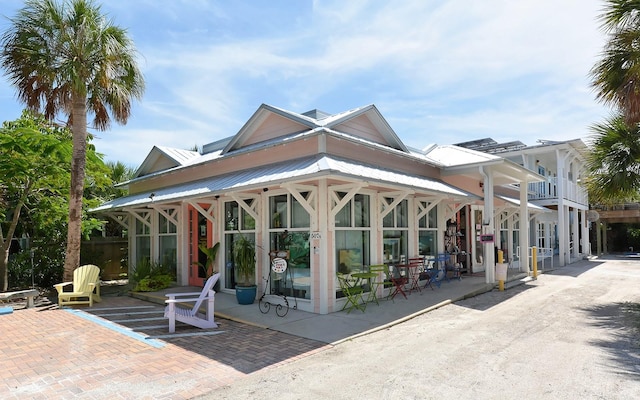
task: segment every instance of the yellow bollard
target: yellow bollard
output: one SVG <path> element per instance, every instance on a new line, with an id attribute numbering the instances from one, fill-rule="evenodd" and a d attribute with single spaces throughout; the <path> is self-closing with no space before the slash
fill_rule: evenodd
<path id="1" fill-rule="evenodd" d="M 503 263 L 504 259 L 503 258 L 503 252 L 502 250 L 498 250 L 497 254 L 498 258 L 497 262 L 499 263 Z M 499 280 L 499 289 L 500 291 L 504 291 L 504 280 Z"/>
<path id="2" fill-rule="evenodd" d="M 538 247 L 534 246 L 532 248 L 532 258 L 533 278 L 536 279 L 537 279 L 538 272 L 537 267 L 537 248 Z"/>

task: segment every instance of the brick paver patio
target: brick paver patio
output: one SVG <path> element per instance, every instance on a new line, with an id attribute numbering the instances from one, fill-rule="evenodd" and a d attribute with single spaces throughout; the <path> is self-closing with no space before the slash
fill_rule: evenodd
<path id="1" fill-rule="evenodd" d="M 0 399 L 60 399 L 79 398 L 102 399 L 186 399 L 207 393 L 261 369 L 275 366 L 327 349 L 330 345 L 271 330 L 217 318 L 220 328 L 206 331 L 178 324 L 176 335 L 168 337 L 167 320 L 161 319 L 163 307 L 125 296 L 119 297 L 105 297 L 92 308 L 80 307 L 72 311 L 59 309 L 55 305 L 16 310 L 11 314 L 0 316 L 1 337 L 0 346 Z M 133 329 L 141 326 L 152 327 L 139 332 Z"/>

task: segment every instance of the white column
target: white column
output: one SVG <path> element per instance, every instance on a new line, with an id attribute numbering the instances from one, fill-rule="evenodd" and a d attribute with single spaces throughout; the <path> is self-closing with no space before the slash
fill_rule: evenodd
<path id="1" fill-rule="evenodd" d="M 480 167 L 480 172 L 484 177 L 484 181 L 483 185 L 484 189 L 484 205 L 482 226 L 483 234 L 495 234 L 494 202 L 493 181 L 492 171 L 485 172 L 483 167 Z M 486 283 L 495 283 L 495 243 L 485 243 L 483 247 L 485 273 Z M 493 240 L 497 240 L 495 236 Z"/>
<path id="2" fill-rule="evenodd" d="M 567 184 L 567 177 L 565 165 L 565 158 L 560 155 L 559 150 L 556 150 L 556 157 L 558 169 L 557 173 L 558 179 L 557 183 L 558 207 L 558 232 L 559 254 L 559 266 L 563 266 L 567 264 L 567 260 L 569 256 L 568 243 L 569 239 L 568 224 L 568 211 L 566 208 L 564 199 L 565 193 L 565 187 Z"/>
<path id="3" fill-rule="evenodd" d="M 520 215 L 519 232 L 520 254 L 520 271 L 528 273 L 529 271 L 529 228 L 528 197 L 528 183 L 525 181 L 520 183 Z"/>
<path id="4" fill-rule="evenodd" d="M 578 220 L 578 209 L 574 207 L 572 212 L 573 216 L 573 222 L 571 228 L 571 235 L 572 233 L 571 239 L 573 239 L 573 252 L 572 250 L 571 255 L 574 259 L 578 258 L 578 254 L 580 251 L 580 223 Z"/>
<path id="5" fill-rule="evenodd" d="M 601 228 L 602 224 L 599 220 L 592 222 L 595 224 L 596 236 L 596 256 L 599 256 L 598 257 L 603 254 L 602 247 L 602 232 Z"/>
<path id="6" fill-rule="evenodd" d="M 312 259 L 318 260 L 318 264 L 313 266 L 313 271 L 312 276 L 319 277 L 318 294 L 313 293 L 313 301 L 318 303 L 313 307 L 321 314 L 328 314 L 334 308 L 335 300 L 335 267 L 334 262 L 329 263 L 328 257 L 333 257 L 335 252 L 334 247 L 335 246 L 333 232 L 329 231 L 328 219 L 330 207 L 330 200 L 328 194 L 327 183 L 326 179 L 321 179 L 318 184 L 317 205 L 316 209 L 317 219 L 317 229 L 320 234 L 321 238 L 313 243 L 318 244 L 317 248 L 311 248 L 311 255 Z"/>
<path id="7" fill-rule="evenodd" d="M 581 224 L 580 224 L 582 232 L 582 254 L 581 254 L 583 258 L 591 254 L 591 250 L 589 236 L 589 224 L 587 220 L 587 216 L 588 210 L 581 210 Z"/>

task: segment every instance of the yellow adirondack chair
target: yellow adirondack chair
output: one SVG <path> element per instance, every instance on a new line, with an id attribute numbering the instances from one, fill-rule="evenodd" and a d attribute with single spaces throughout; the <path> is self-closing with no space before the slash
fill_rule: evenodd
<path id="1" fill-rule="evenodd" d="M 99 280 L 100 268 L 94 265 L 85 265 L 74 270 L 74 275 L 73 282 L 65 282 L 54 285 L 58 293 L 58 302 L 59 306 L 71 304 L 87 304 L 91 307 L 94 301 L 101 302 L 100 293 L 100 284 Z M 72 291 L 64 291 L 64 287 L 72 285 Z"/>

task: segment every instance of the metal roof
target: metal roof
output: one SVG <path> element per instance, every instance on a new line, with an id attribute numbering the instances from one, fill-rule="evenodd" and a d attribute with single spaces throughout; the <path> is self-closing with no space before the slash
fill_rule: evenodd
<path id="1" fill-rule="evenodd" d="M 540 213 L 551 212 L 551 210 L 541 206 L 534 204 L 530 202 L 527 202 L 527 206 L 530 212 L 538 212 Z M 501 195 L 496 195 L 495 197 L 503 200 L 507 202 L 515 205 L 519 207 L 521 203 L 520 199 L 510 197 Z"/>
<path id="2" fill-rule="evenodd" d="M 231 191 L 250 190 L 270 185 L 322 176 L 330 176 L 352 177 L 360 180 L 410 188 L 422 191 L 431 192 L 459 198 L 466 197 L 478 197 L 441 181 L 418 176 L 407 175 L 373 166 L 361 164 L 353 161 L 325 155 L 299 159 L 236 172 L 206 179 L 140 193 L 112 200 L 92 210 L 94 212 L 106 211 L 132 207 L 140 207 L 152 204 L 165 203 L 190 198 L 196 198 L 226 193 Z"/>

